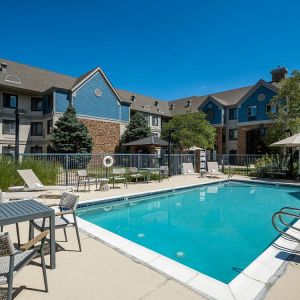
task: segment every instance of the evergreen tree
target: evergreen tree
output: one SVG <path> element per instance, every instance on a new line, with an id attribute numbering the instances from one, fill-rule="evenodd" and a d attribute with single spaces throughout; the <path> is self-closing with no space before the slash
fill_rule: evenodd
<path id="1" fill-rule="evenodd" d="M 122 137 L 122 143 L 126 143 L 143 138 L 147 137 L 151 135 L 151 130 L 148 125 L 148 123 L 144 116 L 142 112 L 136 112 L 131 118 L 130 122 L 127 127 Z"/>
<path id="2" fill-rule="evenodd" d="M 76 111 L 73 106 L 69 105 L 63 115 L 59 118 L 55 124 L 53 131 L 53 152 L 58 153 L 91 153 L 93 144 L 92 139 L 90 135 L 86 126 L 81 122 L 80 122 L 76 116 Z"/>

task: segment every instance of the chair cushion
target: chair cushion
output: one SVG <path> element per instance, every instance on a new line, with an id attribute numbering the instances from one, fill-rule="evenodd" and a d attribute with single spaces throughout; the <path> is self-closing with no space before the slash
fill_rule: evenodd
<path id="1" fill-rule="evenodd" d="M 18 272 L 19 270 L 27 264 L 34 258 L 38 251 L 34 250 L 29 250 L 15 254 L 14 265 L 14 273 Z M 2 256 L 4 257 L 0 257 L 0 285 L 6 284 L 7 282 L 7 277 L 9 273 L 9 268 L 10 256 Z"/>
<path id="2" fill-rule="evenodd" d="M 55 219 L 55 227 L 57 228 L 61 227 L 65 227 L 74 223 L 71 222 L 63 216 L 56 216 Z M 43 219 L 38 219 L 33 221 L 33 226 L 38 229 L 42 229 L 43 221 Z M 49 219 L 48 217 L 45 221 L 44 229 L 46 230 L 50 228 Z"/>

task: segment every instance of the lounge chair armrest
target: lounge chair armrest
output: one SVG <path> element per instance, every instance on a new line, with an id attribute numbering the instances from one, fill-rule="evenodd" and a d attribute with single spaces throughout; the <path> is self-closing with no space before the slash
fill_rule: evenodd
<path id="1" fill-rule="evenodd" d="M 63 211 L 55 213 L 55 216 L 60 216 L 68 214 L 73 214 L 73 211 L 71 210 L 66 210 L 68 211 Z"/>
<path id="2" fill-rule="evenodd" d="M 41 233 L 29 241 L 25 244 L 20 247 L 20 250 L 23 251 L 29 250 L 31 248 L 37 243 L 43 240 L 44 239 L 45 239 L 49 232 L 48 230 L 42 232 Z"/>

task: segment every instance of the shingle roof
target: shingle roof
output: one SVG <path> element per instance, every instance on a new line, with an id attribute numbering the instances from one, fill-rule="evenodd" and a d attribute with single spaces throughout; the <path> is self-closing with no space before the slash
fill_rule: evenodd
<path id="1" fill-rule="evenodd" d="M 43 92 L 53 87 L 56 87 L 66 89 L 70 89 L 76 81 L 76 78 L 69 76 L 57 73 L 34 67 L 18 63 L 4 59 L 0 58 L 0 62 L 4 62 L 7 64 L 6 73 L 0 71 L 0 85 L 4 85 L 7 86 L 26 90 L 39 92 Z M 7 81 L 8 78 L 13 79 L 19 79 L 20 83 L 9 81 Z"/>
<path id="2" fill-rule="evenodd" d="M 169 104 L 167 101 L 163 101 L 152 97 L 146 96 L 132 92 L 118 89 L 116 89 L 121 98 L 126 102 L 131 104 L 131 109 L 141 111 L 147 113 L 157 114 L 158 115 L 170 117 L 171 116 L 169 108 Z M 135 101 L 132 101 L 132 96 L 134 96 Z"/>
<path id="3" fill-rule="evenodd" d="M 151 136 L 137 140 L 124 144 L 122 145 L 125 146 L 159 146 L 163 147 L 164 146 L 168 146 L 168 142 L 161 139 L 155 136 Z"/>

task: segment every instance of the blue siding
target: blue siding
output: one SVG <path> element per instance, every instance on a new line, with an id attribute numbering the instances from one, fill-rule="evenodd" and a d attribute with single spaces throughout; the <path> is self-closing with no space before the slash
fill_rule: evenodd
<path id="1" fill-rule="evenodd" d="M 55 111 L 57 112 L 61 112 L 61 113 L 65 112 L 70 102 L 70 100 L 69 93 L 64 91 L 55 91 Z"/>
<path id="2" fill-rule="evenodd" d="M 120 103 L 118 99 L 115 94 L 102 76 L 102 75 L 98 73 L 82 86 L 76 90 L 76 95 L 73 99 L 73 104 L 76 109 L 77 114 L 86 116 L 106 119 L 128 121 L 129 119 L 129 109 L 128 105 Z M 102 94 L 99 98 L 95 94 L 95 89 L 101 89 Z"/>
<path id="3" fill-rule="evenodd" d="M 124 121 L 130 122 L 129 121 L 130 110 L 129 106 L 125 105 L 121 105 L 121 120 Z"/>
<path id="4" fill-rule="evenodd" d="M 257 119 L 251 121 L 258 121 L 268 120 L 269 118 L 267 114 L 266 113 L 266 106 L 271 100 L 276 93 L 267 88 L 263 86 L 261 86 L 255 90 L 241 105 L 241 106 L 238 110 L 238 122 L 252 122 L 250 121 L 252 120 L 248 120 L 247 111 L 248 106 L 257 106 L 257 114 L 256 118 Z M 258 95 L 260 94 L 264 94 L 265 96 L 265 100 L 261 101 L 258 100 Z"/>
<path id="5" fill-rule="evenodd" d="M 204 113 L 208 113 L 206 112 L 210 109 L 214 110 L 213 111 L 213 120 L 211 121 L 209 121 L 213 124 L 221 124 L 222 122 L 222 108 L 215 104 L 214 102 L 209 100 L 201 109 Z"/>

